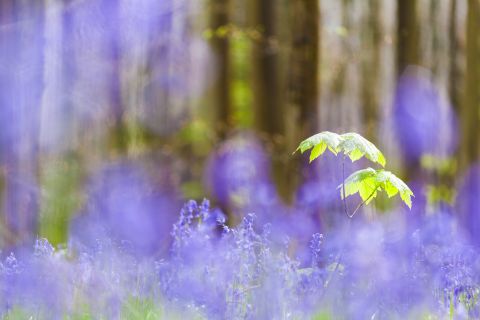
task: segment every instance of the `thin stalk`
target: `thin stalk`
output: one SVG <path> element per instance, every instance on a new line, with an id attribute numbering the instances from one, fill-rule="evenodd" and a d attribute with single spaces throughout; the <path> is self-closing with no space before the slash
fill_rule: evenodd
<path id="1" fill-rule="evenodd" d="M 346 204 L 345 189 L 344 187 L 345 183 L 345 178 L 343 178 L 342 189 L 343 187 L 343 194 L 344 206 L 346 215 L 350 218 L 348 221 L 347 230 L 347 234 L 351 233 L 350 232 L 351 224 L 351 219 L 362 206 L 373 196 L 379 187 L 378 185 L 369 196 L 362 202 L 356 207 L 352 214 L 348 214 L 348 209 Z M 335 274 L 336 274 L 338 270 L 346 248 L 346 243 L 344 243 L 337 256 L 335 266 L 333 270 L 330 274 L 324 285 L 324 290 L 324 295 L 326 291 Z M 343 164 L 344 166 L 344 161 Z"/>
<path id="2" fill-rule="evenodd" d="M 351 220 L 358 210 L 373 196 L 380 186 L 379 184 L 369 196 L 356 207 L 352 214 L 349 214 L 348 207 L 346 202 L 345 179 L 345 159 L 346 155 L 344 153 L 342 160 L 342 191 L 344 211 L 348 218 L 349 218 L 347 228 L 347 234 L 349 234 L 351 227 Z M 335 266 L 333 270 L 329 275 L 327 279 L 324 284 L 324 290 L 321 296 L 324 296 L 339 268 L 344 254 L 346 249 L 346 243 L 343 243 L 341 248 L 336 258 L 336 262 Z"/>
<path id="3" fill-rule="evenodd" d="M 368 197 L 356 207 L 352 214 L 349 214 L 346 200 L 345 183 L 345 159 L 346 155 L 344 153 L 342 160 L 342 194 L 344 207 L 344 211 L 347 216 L 347 217 L 351 219 L 362 206 L 373 196 L 380 186 L 379 184 Z"/>
<path id="4" fill-rule="evenodd" d="M 344 153 L 342 160 L 342 192 L 344 208 L 344 211 L 348 218 L 349 218 L 347 228 L 347 233 L 350 233 L 351 224 L 351 220 L 358 210 L 373 196 L 380 186 L 379 184 L 369 196 L 356 207 L 352 214 L 348 214 L 348 207 L 346 202 L 345 179 L 345 159 L 346 155 Z M 328 287 L 334 276 L 337 272 L 344 254 L 346 247 L 345 242 L 337 255 L 335 268 L 333 270 L 330 274 L 324 285 L 324 291 L 323 293 L 324 295 Z"/>
<path id="5" fill-rule="evenodd" d="M 352 218 L 361 207 L 373 196 L 378 189 L 379 188 L 379 184 L 368 197 L 362 202 L 357 206 L 351 215 L 348 216 L 351 218 Z"/>
<path id="6" fill-rule="evenodd" d="M 342 160 L 342 187 L 343 197 L 344 211 L 347 216 L 347 217 L 352 218 L 349 214 L 346 200 L 345 189 L 345 159 L 346 155 L 344 153 Z"/>

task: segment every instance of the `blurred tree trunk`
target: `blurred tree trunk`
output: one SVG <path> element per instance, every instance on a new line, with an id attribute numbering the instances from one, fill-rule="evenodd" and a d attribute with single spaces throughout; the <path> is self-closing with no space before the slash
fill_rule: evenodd
<path id="1" fill-rule="evenodd" d="M 70 145 L 67 150 L 74 150 L 79 144 L 77 136 L 78 129 L 75 122 L 75 105 L 73 101 L 75 80 L 77 76 L 75 46 L 74 23 L 74 16 L 72 7 L 74 0 L 66 0 L 62 2 L 63 9 L 61 19 L 62 19 L 61 28 L 61 38 L 62 50 L 61 54 L 62 64 L 62 73 L 61 77 L 62 87 L 61 109 L 64 113 L 67 124 L 64 129 L 66 132 L 73 133 L 68 137 L 70 141 L 66 142 Z"/>
<path id="2" fill-rule="evenodd" d="M 49 10 L 45 14 L 45 47 L 44 51 L 45 63 L 45 91 L 43 99 L 41 122 L 42 135 L 47 136 L 41 141 L 49 147 L 42 150 L 39 163 L 39 184 L 42 191 L 42 199 L 39 210 L 38 236 L 47 238 L 54 245 L 68 242 L 69 223 L 72 216 L 79 208 L 82 176 L 81 156 L 85 156 L 79 150 L 79 136 L 75 116 L 74 89 L 77 77 L 75 43 L 74 0 L 46 0 L 46 5 Z M 52 135 L 51 127 L 56 127 Z M 48 88 L 55 88 L 52 93 Z"/>
<path id="3" fill-rule="evenodd" d="M 365 128 L 365 136 L 374 143 L 377 143 L 377 126 L 379 119 L 379 92 L 378 92 L 381 70 L 381 52 L 380 47 L 382 39 L 382 28 L 380 18 L 380 0 L 368 0 L 368 8 L 364 24 L 363 37 L 363 47 L 365 52 L 362 56 L 362 66 L 361 96 L 363 108 L 363 121 Z"/>
<path id="4" fill-rule="evenodd" d="M 419 40 L 420 42 L 419 31 L 418 13 L 416 0 L 397 0 L 397 75 L 400 75 L 408 65 L 418 65 L 420 61 Z"/>
<path id="5" fill-rule="evenodd" d="M 215 108 L 213 121 L 217 133 L 220 139 L 224 138 L 228 130 L 231 123 L 231 104 L 230 81 L 230 58 L 228 26 L 230 21 L 229 12 L 230 0 L 211 0 L 210 5 L 210 27 L 213 33 L 211 41 L 215 56 L 216 74 L 216 78 L 214 82 L 214 100 Z"/>
<path id="6" fill-rule="evenodd" d="M 14 26 L 16 18 L 15 9 L 15 0 L 9 1 L 0 1 L 0 46 L 3 48 L 0 51 L 0 60 L 2 64 L 6 64 L 4 71 L 0 72 L 0 106 L 0 122 L 2 129 L 0 132 L 0 148 L 1 182 L 0 189 L 2 197 L 0 200 L 2 206 L 0 211 L 2 215 L 0 223 L 0 229 L 2 236 L 0 240 L 0 247 L 5 242 L 12 244 L 16 235 L 12 229 L 7 210 L 9 201 L 7 191 L 12 189 L 11 182 L 7 181 L 13 156 L 10 140 L 13 133 L 12 122 L 14 97 L 13 90 L 13 84 L 9 74 L 14 71 L 7 68 L 8 64 L 12 68 L 13 59 L 17 45 L 15 38 L 15 30 Z"/>
<path id="7" fill-rule="evenodd" d="M 276 0 L 267 0 L 261 1 L 253 0 L 254 20 L 253 26 L 261 33 L 255 43 L 253 55 L 254 59 L 253 74 L 253 86 L 255 113 L 254 123 L 255 129 L 269 152 L 270 152 L 272 160 L 272 171 L 273 177 L 281 192 L 288 192 L 285 187 L 285 165 L 291 160 L 290 153 L 285 147 L 285 105 L 280 102 L 280 94 L 279 89 L 280 84 L 279 55 L 277 21 L 279 21 L 279 15 L 276 9 Z"/>
<path id="8" fill-rule="evenodd" d="M 278 49 L 275 45 L 276 41 L 276 21 L 277 17 L 275 7 L 275 0 L 268 0 L 258 1 L 254 0 L 255 6 L 255 26 L 260 29 L 261 34 L 254 49 L 255 65 L 253 69 L 255 73 L 254 82 L 254 95 L 256 111 L 255 125 L 260 134 L 265 135 L 269 142 L 273 142 L 284 134 L 283 116 L 282 107 L 278 100 L 278 92 L 279 86 L 278 79 L 279 75 L 277 62 L 278 56 Z"/>
<path id="9" fill-rule="evenodd" d="M 329 87 L 326 91 L 326 94 L 330 94 L 330 100 L 326 103 L 333 105 L 338 109 L 333 114 L 329 114 L 329 118 L 336 119 L 335 124 L 338 127 L 333 127 L 332 130 L 349 131 L 345 128 L 350 126 L 347 114 L 349 110 L 345 108 L 346 103 L 345 102 L 350 95 L 345 93 L 348 86 L 348 67 L 351 56 L 351 48 L 348 39 L 348 33 L 352 28 L 351 10 L 352 0 L 341 0 L 341 11 L 340 16 L 341 26 L 338 30 L 336 37 L 338 38 L 338 44 L 341 54 L 337 57 L 333 58 L 332 61 L 334 63 L 337 70 L 334 72 L 330 81 Z"/>
<path id="10" fill-rule="evenodd" d="M 440 72 L 442 68 L 441 67 L 442 45 L 442 38 L 440 34 L 440 29 L 441 27 L 437 17 L 441 14 L 440 9 L 440 5 L 439 1 L 435 0 L 431 0 L 429 6 L 429 13 L 431 40 L 431 45 L 430 43 L 431 51 L 431 60 L 429 64 L 433 77 L 438 78 Z"/>
<path id="11" fill-rule="evenodd" d="M 420 41 L 418 15 L 417 0 L 397 0 L 397 46 L 396 50 L 397 58 L 397 62 L 396 66 L 397 70 L 397 78 L 401 76 L 401 75 L 409 65 L 420 65 Z M 421 171 L 420 160 L 411 161 L 404 158 L 405 168 L 404 175 L 408 180 L 414 177 L 418 177 Z"/>
<path id="12" fill-rule="evenodd" d="M 451 103 L 454 109 L 458 112 L 460 108 L 461 102 L 461 71 L 459 66 L 460 46 L 460 42 L 458 38 L 457 19 L 457 0 L 451 0 L 450 4 L 449 21 L 449 64 L 449 94 Z"/>
<path id="13" fill-rule="evenodd" d="M 171 134 L 175 125 L 171 115 L 172 111 L 171 82 L 171 72 L 174 50 L 170 47 L 172 36 L 173 14 L 173 0 L 165 0 L 153 7 L 160 12 L 154 14 L 152 18 L 153 28 L 147 30 L 148 35 L 145 44 L 148 48 L 146 54 L 146 71 L 145 84 L 142 90 L 144 107 L 141 111 L 141 117 L 147 131 L 143 132 L 143 136 L 138 138 L 137 141 L 151 145 L 161 142 L 170 144 L 169 138 L 163 139 Z"/>
<path id="14" fill-rule="evenodd" d="M 0 74 L 0 120 L 2 128 L 0 135 L 0 161 L 4 168 L 4 188 L 2 208 L 4 222 L 8 232 L 2 232 L 5 239 L 10 244 L 29 241 L 36 233 L 39 201 L 39 193 L 37 179 L 38 165 L 39 134 L 41 101 L 43 89 L 43 41 L 44 7 L 43 1 L 36 1 L 32 3 L 21 3 L 17 1 L 2 1 L 0 8 L 0 60 L 2 64 L 2 70 Z"/>
<path id="15" fill-rule="evenodd" d="M 466 28 L 466 68 L 463 103 L 462 103 L 460 119 L 461 123 L 460 162 L 461 168 L 465 168 L 474 162 L 479 160 L 479 145 L 478 134 L 480 126 L 479 109 L 480 111 L 480 17 L 480 0 L 468 0 L 468 4 Z"/>
<path id="16" fill-rule="evenodd" d="M 231 2 L 232 4 L 233 12 L 230 18 L 231 23 L 228 25 L 229 45 L 229 77 L 231 97 L 228 124 L 238 128 L 250 128 L 253 124 L 253 114 L 252 105 L 253 101 L 252 70 L 252 40 L 256 39 L 256 35 L 253 31 L 254 29 L 249 27 L 251 17 L 249 20 L 249 2 L 244 0 L 235 0 Z"/>
<path id="17" fill-rule="evenodd" d="M 101 0 L 103 5 L 102 9 L 102 13 L 106 20 L 107 36 L 107 52 L 108 62 L 110 66 L 110 76 L 108 80 L 109 89 L 108 98 L 109 107 L 112 113 L 113 120 L 112 141 L 114 151 L 123 154 L 127 151 L 128 145 L 128 138 L 125 118 L 125 108 L 122 97 L 121 68 L 121 35 L 117 29 L 121 26 L 120 15 L 120 1 L 115 1 Z"/>
<path id="18" fill-rule="evenodd" d="M 290 1 L 290 8 L 289 25 L 291 25 L 291 34 L 290 53 L 287 86 L 287 98 L 284 116 L 286 137 L 285 142 L 285 147 L 289 154 L 293 151 L 301 140 L 316 132 L 318 119 L 318 98 L 319 70 L 318 65 L 319 61 L 320 23 L 319 1 L 301 0 Z M 285 196 L 291 196 L 298 184 L 300 176 L 301 164 L 297 161 L 289 161 L 284 169 L 283 180 L 280 184 L 280 192 Z"/>

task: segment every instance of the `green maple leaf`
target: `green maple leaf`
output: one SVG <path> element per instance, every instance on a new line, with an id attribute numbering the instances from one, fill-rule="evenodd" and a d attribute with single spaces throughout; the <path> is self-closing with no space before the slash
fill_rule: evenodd
<path id="1" fill-rule="evenodd" d="M 342 198 L 345 193 L 345 197 L 358 193 L 365 204 L 367 204 L 376 197 L 379 191 L 385 191 L 390 198 L 398 194 L 404 203 L 411 209 L 411 198 L 414 194 L 409 187 L 399 178 L 389 171 L 381 170 L 377 170 L 370 168 L 359 170 L 350 175 L 344 182 L 345 192 L 342 185 L 339 186 Z"/>
<path id="2" fill-rule="evenodd" d="M 340 136 L 341 141 L 338 147 L 345 155 L 348 155 L 352 162 L 356 161 L 364 156 L 371 161 L 375 163 L 378 163 L 384 167 L 386 163 L 385 157 L 375 145 L 360 135 L 356 133 L 345 133 Z"/>
<path id="3" fill-rule="evenodd" d="M 314 135 L 302 141 L 298 147 L 295 151 L 300 151 L 302 154 L 306 151 L 312 149 L 310 155 L 310 163 L 324 153 L 328 148 L 333 154 L 337 155 L 338 151 L 338 147 L 341 141 L 341 139 L 338 134 L 327 131 L 322 132 Z"/>
<path id="4" fill-rule="evenodd" d="M 306 151 L 312 149 L 310 155 L 310 163 L 324 153 L 327 149 L 337 156 L 337 153 L 342 152 L 350 158 L 353 162 L 365 156 L 368 159 L 385 167 L 386 161 L 384 156 L 375 145 L 357 133 L 347 133 L 340 135 L 328 131 L 324 131 L 308 138 L 301 142 L 296 151 L 300 151 L 302 154 Z"/>
<path id="5" fill-rule="evenodd" d="M 376 170 L 370 168 L 359 170 L 352 174 L 344 181 L 345 192 L 342 185 L 338 186 L 341 188 L 341 197 L 347 197 L 354 194 L 358 193 L 362 199 L 367 204 L 375 197 L 378 190 L 378 185 L 375 178 L 376 174 Z"/>
<path id="6" fill-rule="evenodd" d="M 405 204 L 406 204 L 410 209 L 412 205 L 411 198 L 414 194 L 404 181 L 399 178 L 390 171 L 381 170 L 377 170 L 377 174 L 376 176 L 377 182 L 381 184 L 383 190 L 387 193 L 388 197 L 393 197 L 398 193 Z"/>

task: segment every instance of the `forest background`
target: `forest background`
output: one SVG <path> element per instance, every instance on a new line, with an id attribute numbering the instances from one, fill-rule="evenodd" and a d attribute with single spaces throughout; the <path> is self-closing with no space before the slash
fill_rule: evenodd
<path id="1" fill-rule="evenodd" d="M 338 185 L 337 172 L 324 162 L 307 169 L 306 158 L 291 155 L 300 141 L 318 131 L 359 132 L 377 145 L 390 161 L 388 165 L 410 184 L 416 193 L 415 205 L 421 213 L 455 203 L 457 181 L 479 160 L 480 57 L 480 1 L 476 0 L 260 0 L 70 0 L 17 1 L 2 0 L 0 6 L 0 246 L 17 244 L 45 236 L 54 244 L 65 243 L 75 221 L 87 213 L 97 197 L 112 200 L 114 206 L 133 206 L 140 220 L 152 204 L 145 204 L 145 194 L 161 194 L 166 200 L 154 205 L 167 221 L 174 221 L 184 199 L 207 197 L 235 219 L 235 211 L 246 210 L 247 196 L 234 183 L 255 185 L 261 177 L 272 182 L 269 197 L 279 197 L 286 206 L 298 206 L 302 188 L 312 190 L 315 197 L 328 203 L 328 193 L 305 184 L 314 179 Z M 125 175 L 133 167 L 143 169 L 149 176 L 147 185 Z M 385 211 L 389 204 L 379 199 L 371 210 Z M 235 165 L 223 165 L 230 153 L 235 155 Z M 315 213 L 321 216 L 327 208 L 320 206 Z"/>

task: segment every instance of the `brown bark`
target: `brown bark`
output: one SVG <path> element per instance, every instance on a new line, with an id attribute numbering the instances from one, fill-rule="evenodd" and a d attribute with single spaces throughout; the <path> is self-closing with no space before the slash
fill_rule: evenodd
<path id="1" fill-rule="evenodd" d="M 39 196 L 37 180 L 38 169 L 39 135 L 41 100 L 43 89 L 43 39 L 42 35 L 44 23 L 44 3 L 40 1 L 30 4 L 24 4 L 17 1 L 2 1 L 0 8 L 0 58 L 6 68 L 0 75 L 0 90 L 2 94 L 0 98 L 0 121 L 3 129 L 0 135 L 0 163 L 3 167 L 4 179 L 4 187 L 2 209 L 3 221 L 8 231 L 2 230 L 4 240 L 11 244 L 28 241 L 36 233 L 39 201 Z"/>
<path id="2" fill-rule="evenodd" d="M 255 127 L 261 134 L 265 134 L 268 140 L 272 141 L 278 136 L 282 136 L 284 133 L 282 105 L 279 102 L 279 90 L 278 53 L 278 48 L 275 46 L 277 34 L 276 29 L 276 19 L 278 18 L 275 13 L 275 0 L 265 0 L 263 1 L 255 1 L 255 8 L 256 18 L 255 25 L 260 29 L 261 35 L 255 45 L 254 57 L 255 61 L 255 66 L 253 70 L 255 74 L 254 81 L 254 99 L 256 108 L 255 121 Z"/>
<path id="3" fill-rule="evenodd" d="M 466 31 L 466 69 L 464 89 L 464 93 L 460 117 L 461 125 L 460 162 L 462 169 L 474 162 L 479 160 L 479 136 L 480 120 L 479 116 L 480 104 L 480 35 L 480 0 L 468 0 L 468 5 Z"/>
<path id="4" fill-rule="evenodd" d="M 230 80 L 229 73 L 230 75 L 229 42 L 228 35 L 219 35 L 216 31 L 220 28 L 229 26 L 229 0 L 211 0 L 210 5 L 211 15 L 210 27 L 213 31 L 214 35 L 211 40 L 212 45 L 215 55 L 217 72 L 216 77 L 214 93 L 215 114 L 214 119 L 216 130 L 220 139 L 224 138 L 231 122 L 231 103 Z"/>
<path id="5" fill-rule="evenodd" d="M 369 10 L 364 24 L 365 28 L 363 42 L 364 54 L 362 64 L 361 96 L 363 108 L 363 121 L 365 128 L 365 136 L 375 144 L 377 141 L 377 126 L 379 119 L 379 87 L 381 64 L 380 65 L 381 57 L 380 48 L 382 37 L 382 28 L 380 20 L 380 0 L 369 0 L 368 5 Z"/>
<path id="6" fill-rule="evenodd" d="M 289 22 L 292 27 L 287 87 L 287 100 L 285 113 L 286 129 L 286 138 L 285 145 L 287 150 L 293 151 L 301 140 L 315 133 L 318 119 L 318 96 L 319 72 L 318 68 L 320 35 L 319 30 L 320 22 L 319 1 L 296 0 L 291 3 L 290 9 L 291 13 Z M 280 185 L 281 194 L 289 196 L 298 184 L 301 170 L 301 163 L 292 160 L 285 168 L 284 183 Z"/>
<path id="7" fill-rule="evenodd" d="M 460 45 L 457 33 L 457 0 L 451 0 L 450 6 L 449 25 L 449 63 L 450 61 L 449 70 L 449 92 L 450 100 L 452 105 L 455 110 L 459 111 L 461 102 L 461 87 L 460 83 L 461 79 L 461 73 L 459 65 Z"/>
<path id="8" fill-rule="evenodd" d="M 397 0 L 397 49 L 396 47 L 397 60 L 396 66 L 397 70 L 397 78 L 401 76 L 401 75 L 409 65 L 420 65 L 420 41 L 417 2 L 416 0 Z M 411 161 L 405 158 L 404 159 L 405 163 L 404 174 L 408 181 L 410 178 L 419 177 L 421 173 L 420 160 Z"/>
<path id="9" fill-rule="evenodd" d="M 115 151 L 123 154 L 127 151 L 128 145 L 128 138 L 126 125 L 124 117 L 125 115 L 125 108 L 122 97 L 121 78 L 121 59 L 120 34 L 117 29 L 120 25 L 120 4 L 115 2 L 103 1 L 104 6 L 102 12 L 105 17 L 109 17 L 112 21 L 108 23 L 107 27 L 109 31 L 107 41 L 107 50 L 108 62 L 111 66 L 110 75 L 108 82 L 109 88 L 108 97 L 108 101 L 113 120 L 112 142 Z"/>
<path id="10" fill-rule="evenodd" d="M 408 65 L 418 64 L 420 63 L 419 40 L 419 28 L 417 4 L 417 0 L 398 0 L 397 3 L 397 75 L 400 75 Z"/>
<path id="11" fill-rule="evenodd" d="M 278 42 L 279 36 L 278 23 L 280 16 L 276 8 L 277 1 L 273 0 L 268 0 L 262 1 L 252 0 L 255 20 L 253 22 L 254 27 L 259 31 L 259 36 L 254 43 L 253 57 L 254 65 L 252 69 L 253 77 L 253 97 L 255 109 L 254 120 L 254 126 L 257 133 L 260 136 L 265 147 L 270 153 L 272 161 L 272 173 L 274 180 L 282 193 L 285 193 L 284 169 L 287 162 L 291 161 L 288 150 L 285 147 L 285 106 L 280 99 L 280 80 L 281 72 L 279 62 L 280 60 Z"/>

